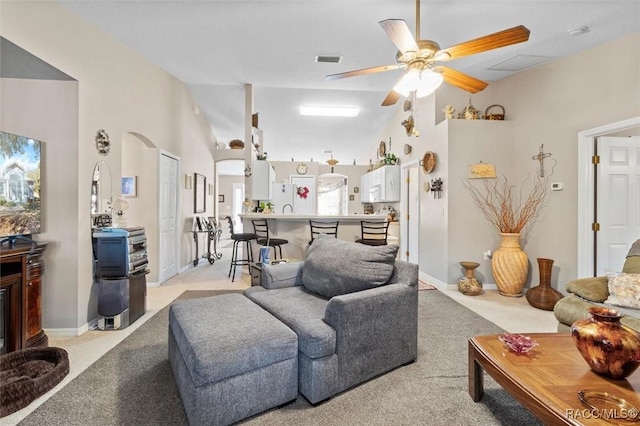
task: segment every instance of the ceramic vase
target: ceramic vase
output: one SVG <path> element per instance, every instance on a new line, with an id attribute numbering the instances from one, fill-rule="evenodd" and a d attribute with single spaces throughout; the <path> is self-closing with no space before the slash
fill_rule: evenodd
<path id="1" fill-rule="evenodd" d="M 502 240 L 500 246 L 494 253 L 492 257 L 492 270 L 499 293 L 504 296 L 515 297 L 521 297 L 527 277 L 528 271 L 528 261 L 526 253 L 522 250 L 519 241 L 520 237 L 520 233 L 500 233 Z"/>
<path id="2" fill-rule="evenodd" d="M 458 289 L 462 294 L 474 296 L 479 294 L 482 290 L 482 283 L 475 278 L 474 271 L 479 265 L 479 263 L 466 261 L 463 261 L 459 263 L 465 270 L 465 276 L 458 280 Z"/>
<path id="3" fill-rule="evenodd" d="M 530 289 L 526 292 L 526 298 L 530 305 L 539 309 L 551 311 L 555 305 L 563 296 L 560 292 L 552 288 L 550 283 L 551 279 L 551 274 L 553 263 L 553 259 L 537 258 L 539 268 L 540 284 L 537 286 Z"/>
<path id="4" fill-rule="evenodd" d="M 615 310 L 601 307 L 593 307 L 588 310 L 592 318 L 575 321 L 571 328 L 571 335 L 577 348 L 592 370 L 601 375 L 614 379 L 622 379 L 632 374 L 640 365 L 640 334 L 620 323 L 620 320 L 624 315 Z"/>

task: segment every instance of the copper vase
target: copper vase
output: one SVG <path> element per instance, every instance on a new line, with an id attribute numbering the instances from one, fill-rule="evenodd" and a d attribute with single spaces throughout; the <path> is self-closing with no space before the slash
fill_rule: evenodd
<path id="1" fill-rule="evenodd" d="M 592 317 L 574 322 L 571 328 L 571 335 L 577 348 L 592 370 L 601 375 L 614 379 L 624 379 L 633 373 L 640 365 L 640 334 L 620 323 L 620 320 L 624 315 L 615 310 L 601 307 L 593 307 L 588 310 Z"/>
<path id="2" fill-rule="evenodd" d="M 528 290 L 525 296 L 530 305 L 539 309 L 551 311 L 555 305 L 563 296 L 560 292 L 552 288 L 550 283 L 551 279 L 551 274 L 553 263 L 553 259 L 537 258 L 539 269 L 540 283 L 539 285 Z"/>

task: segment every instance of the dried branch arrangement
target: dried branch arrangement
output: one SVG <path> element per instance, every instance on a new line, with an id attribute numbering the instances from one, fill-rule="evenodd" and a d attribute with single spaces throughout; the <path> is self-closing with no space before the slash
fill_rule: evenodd
<path id="1" fill-rule="evenodd" d="M 469 191 L 475 203 L 492 226 L 502 233 L 520 233 L 527 224 L 534 218 L 546 195 L 548 186 L 548 178 L 533 177 L 533 186 L 524 200 L 524 189 L 529 178 L 518 188 L 508 182 L 507 176 L 496 179 L 482 179 L 484 189 L 473 186 L 469 179 L 464 180 L 464 185 Z"/>

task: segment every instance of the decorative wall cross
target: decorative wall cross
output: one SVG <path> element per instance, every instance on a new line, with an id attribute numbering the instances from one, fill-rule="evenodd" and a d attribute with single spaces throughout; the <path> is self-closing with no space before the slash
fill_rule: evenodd
<path id="1" fill-rule="evenodd" d="M 538 160 L 540 164 L 539 171 L 539 175 L 540 177 L 544 177 L 544 159 L 551 156 L 551 153 L 544 153 L 543 148 L 543 143 L 540 147 L 539 153 L 536 155 L 532 157 L 532 159 L 537 160 Z"/>

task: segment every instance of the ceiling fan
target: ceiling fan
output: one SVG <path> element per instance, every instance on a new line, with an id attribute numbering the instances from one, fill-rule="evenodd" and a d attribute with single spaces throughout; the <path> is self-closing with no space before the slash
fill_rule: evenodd
<path id="1" fill-rule="evenodd" d="M 412 91 L 416 91 L 416 97 L 426 96 L 431 93 L 444 81 L 471 93 L 476 93 L 487 87 L 488 83 L 446 66 L 435 64 L 439 62 L 444 62 L 506 46 L 523 42 L 528 40 L 530 32 L 527 28 L 521 25 L 474 39 L 443 49 L 433 40 L 420 40 L 420 0 L 416 0 L 416 38 L 413 37 L 405 21 L 401 19 L 388 19 L 378 22 L 399 50 L 396 56 L 396 64 L 380 66 L 327 75 L 326 80 L 332 80 L 405 68 L 406 72 L 382 102 L 383 106 L 394 105 L 401 96 L 406 96 Z"/>

